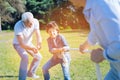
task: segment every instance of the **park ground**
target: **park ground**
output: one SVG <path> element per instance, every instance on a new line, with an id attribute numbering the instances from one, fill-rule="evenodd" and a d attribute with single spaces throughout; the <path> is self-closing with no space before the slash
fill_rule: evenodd
<path id="1" fill-rule="evenodd" d="M 14 32 L 12 31 L 4 31 L 0 32 L 0 80 L 18 80 L 18 73 L 20 61 L 20 58 L 17 53 L 14 49 L 12 45 L 12 41 L 14 36 Z M 71 62 L 70 68 L 71 80 L 97 80 L 96 77 L 95 67 L 94 63 L 90 60 L 90 55 L 88 54 L 82 54 L 78 51 L 70 51 L 71 59 L 72 59 Z M 79 30 L 63 30 L 65 31 L 61 31 L 61 34 L 65 36 L 66 40 L 67 40 L 70 47 L 73 48 L 78 48 L 80 44 L 82 44 L 87 38 L 88 32 L 90 31 L 86 30 L 85 31 Z M 46 40 L 49 35 L 43 30 L 41 30 L 41 34 L 43 42 L 42 43 L 42 49 L 40 51 L 41 55 L 42 53 L 43 58 L 39 67 L 37 71 L 37 73 L 40 77 L 41 78 L 35 80 L 43 80 L 42 67 L 50 58 L 52 55 L 48 50 L 47 42 Z M 50 69 L 51 80 L 64 80 L 63 77 L 62 71 L 60 65 L 58 65 Z M 100 63 L 100 66 L 102 74 L 102 79 L 105 76 L 109 69 L 108 62 L 106 61 L 102 61 L 104 62 Z M 89 48 L 92 49 L 99 47 L 100 46 L 94 46 Z M 33 57 L 29 56 L 29 63 L 31 62 L 32 58 Z M 33 36 L 33 43 L 35 43 L 35 36 Z M 27 80 L 32 80 L 34 79 L 27 78 Z"/>

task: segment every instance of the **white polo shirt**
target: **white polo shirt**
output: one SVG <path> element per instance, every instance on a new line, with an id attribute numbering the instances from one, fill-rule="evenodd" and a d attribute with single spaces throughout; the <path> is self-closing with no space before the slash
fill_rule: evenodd
<path id="1" fill-rule="evenodd" d="M 27 28 L 24 24 L 22 20 L 21 22 L 21 20 L 16 23 L 14 29 L 14 35 L 13 44 L 19 44 L 18 39 L 17 41 L 17 36 L 20 35 L 22 36 L 23 40 L 24 43 L 27 44 L 31 44 L 32 39 L 32 35 L 36 29 L 39 29 L 39 21 L 36 19 L 35 18 L 33 24 L 31 28 Z"/>

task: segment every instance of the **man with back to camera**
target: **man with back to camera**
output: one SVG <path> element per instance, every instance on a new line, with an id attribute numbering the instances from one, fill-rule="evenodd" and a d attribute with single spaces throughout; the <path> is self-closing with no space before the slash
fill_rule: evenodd
<path id="1" fill-rule="evenodd" d="M 93 45 L 97 43 L 97 41 L 102 48 L 102 49 L 100 48 L 94 49 L 91 54 L 91 60 L 94 62 L 99 63 L 103 61 L 105 58 L 110 64 L 110 69 L 106 76 L 105 76 L 104 80 L 120 80 L 120 0 L 70 0 L 76 8 L 80 7 L 84 7 L 84 8 L 83 12 L 86 19 L 90 25 L 90 32 L 88 36 L 88 39 L 81 45 L 80 46 L 80 52 L 82 52 L 86 49 L 91 45 Z"/>
<path id="2" fill-rule="evenodd" d="M 25 12 L 24 14 L 23 12 L 21 19 L 22 17 L 22 19 L 18 21 L 15 25 L 14 30 L 14 36 L 13 45 L 15 49 L 19 55 L 21 59 L 19 71 L 19 80 L 26 80 L 26 77 L 38 78 L 40 77 L 35 74 L 35 73 L 39 65 L 40 61 L 42 58 L 41 54 L 37 51 L 40 49 L 41 49 L 41 43 L 42 41 L 39 28 L 39 22 L 38 20 L 34 18 L 33 14 L 30 12 Z M 28 71 L 27 72 L 28 62 L 28 52 L 33 58 L 32 62 Z M 32 36 L 34 32 L 36 35 L 36 39 L 37 41 L 36 40 L 37 43 L 35 47 L 32 43 Z"/>

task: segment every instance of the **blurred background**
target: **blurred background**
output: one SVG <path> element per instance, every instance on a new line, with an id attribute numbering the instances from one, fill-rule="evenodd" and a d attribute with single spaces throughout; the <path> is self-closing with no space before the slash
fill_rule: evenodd
<path id="1" fill-rule="evenodd" d="M 79 9 L 75 9 L 75 7 L 67 0 L 0 0 L 0 31 L 5 30 L 12 30 L 14 29 L 14 25 L 19 19 L 20 21 L 21 15 L 22 13 L 28 11 L 32 12 L 34 14 L 35 18 L 37 18 L 39 20 L 40 24 L 40 29 L 45 29 L 45 25 L 50 21 L 52 20 L 56 21 L 59 26 L 61 30 L 64 29 L 89 29 L 89 25 L 88 24 L 85 20 L 82 12 L 83 8 L 81 6 Z"/>

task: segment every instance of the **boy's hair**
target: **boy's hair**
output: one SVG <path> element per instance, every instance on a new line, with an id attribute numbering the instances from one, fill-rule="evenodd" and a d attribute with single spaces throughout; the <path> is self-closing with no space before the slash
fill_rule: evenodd
<path id="1" fill-rule="evenodd" d="M 48 30 L 52 28 L 57 30 L 59 34 L 59 28 L 55 21 L 53 21 L 49 22 L 46 26 L 46 31 L 48 34 Z"/>

